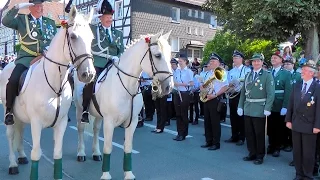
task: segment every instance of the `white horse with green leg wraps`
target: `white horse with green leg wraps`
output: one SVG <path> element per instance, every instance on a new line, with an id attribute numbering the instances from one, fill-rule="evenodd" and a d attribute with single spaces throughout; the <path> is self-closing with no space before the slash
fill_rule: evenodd
<path id="1" fill-rule="evenodd" d="M 68 118 L 68 112 L 71 105 L 72 91 L 67 79 L 68 74 L 67 68 L 70 62 L 77 68 L 78 77 L 82 82 L 87 83 L 92 81 L 95 73 L 91 51 L 91 43 L 93 39 L 93 35 L 89 25 L 92 19 L 93 11 L 86 17 L 77 13 L 77 10 L 73 7 L 69 15 L 69 19 L 68 23 L 64 23 L 63 26 L 55 36 L 52 41 L 49 48 L 40 61 L 30 67 L 29 74 L 29 81 L 25 82 L 25 88 L 16 99 L 13 109 L 15 121 L 15 125 L 7 126 L 7 136 L 9 143 L 9 158 L 10 162 L 9 169 L 10 174 L 18 174 L 18 166 L 16 162 L 15 150 L 19 152 L 18 164 L 24 164 L 28 163 L 23 147 L 23 131 L 25 123 L 31 124 L 32 142 L 31 160 L 32 160 L 30 180 L 38 180 L 38 171 L 39 161 L 42 154 L 40 145 L 41 131 L 47 127 L 53 127 L 54 133 L 54 179 L 62 179 L 62 149 L 63 137 L 66 129 Z M 6 84 L 14 67 L 14 63 L 9 63 L 4 69 L 1 75 L 1 97 L 5 110 L 6 98 Z"/>
<path id="2" fill-rule="evenodd" d="M 98 137 L 103 118 L 103 124 L 104 138 L 102 174 L 101 179 L 106 180 L 111 180 L 110 169 L 110 157 L 112 150 L 112 141 L 114 129 L 121 125 L 125 128 L 124 157 L 123 167 L 124 173 L 124 179 L 129 180 L 136 179 L 132 172 L 132 164 L 131 157 L 133 136 L 138 120 L 138 115 L 143 105 L 142 95 L 139 92 L 139 84 L 138 79 L 143 69 L 151 77 L 153 77 L 154 83 L 158 89 L 158 96 L 162 96 L 168 94 L 171 90 L 173 85 L 172 72 L 170 64 L 171 54 L 171 47 L 168 43 L 170 32 L 164 35 L 161 33 L 144 37 L 130 45 L 120 58 L 119 62 L 114 62 L 112 67 L 105 78 L 105 80 L 101 82 L 100 87 L 96 90 L 95 94 L 100 113 L 96 108 L 92 100 L 90 104 L 89 112 L 94 118 L 94 122 L 91 122 L 89 126 L 95 126 L 85 128 L 93 132 L 93 157 L 101 156 Z M 85 160 L 85 155 L 84 135 L 85 125 L 80 122 L 82 113 L 82 91 L 84 84 L 75 79 L 75 94 L 76 113 L 78 124 L 78 159 Z M 99 77 L 97 81 L 101 81 Z"/>

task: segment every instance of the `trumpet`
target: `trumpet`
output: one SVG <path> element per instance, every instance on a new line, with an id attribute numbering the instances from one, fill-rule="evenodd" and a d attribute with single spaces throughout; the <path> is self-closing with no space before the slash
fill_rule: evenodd
<path id="1" fill-rule="evenodd" d="M 160 86 L 160 81 L 158 79 L 154 78 L 151 85 L 152 91 L 151 90 L 152 95 L 152 99 L 154 100 L 161 95 L 162 91 L 161 93 L 161 88 L 159 88 Z"/>
<path id="2" fill-rule="evenodd" d="M 203 86 L 203 88 L 200 92 L 199 97 L 200 95 L 200 100 L 203 102 L 208 102 L 207 95 L 212 93 L 213 87 L 214 89 L 212 82 L 216 79 L 220 81 L 223 81 L 226 77 L 226 73 L 225 69 L 221 68 L 222 67 L 217 67 L 214 71 L 213 75 L 206 81 L 204 83 L 202 86 Z"/>

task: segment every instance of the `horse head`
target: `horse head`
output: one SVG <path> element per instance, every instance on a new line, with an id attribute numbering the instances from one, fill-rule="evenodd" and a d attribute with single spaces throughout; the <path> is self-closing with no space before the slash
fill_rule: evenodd
<path id="1" fill-rule="evenodd" d="M 173 83 L 172 70 L 170 63 L 171 55 L 171 47 L 168 42 L 169 37 L 171 33 L 171 31 L 164 35 L 162 35 L 162 30 L 160 33 L 150 36 L 145 37 L 145 40 L 148 46 L 148 53 L 141 63 L 141 67 L 149 76 L 153 78 L 153 89 L 157 94 L 157 96 L 161 97 L 170 93 L 173 87 Z"/>
<path id="2" fill-rule="evenodd" d="M 81 82 L 87 83 L 91 82 L 94 78 L 96 73 L 93 64 L 93 57 L 91 53 L 91 44 L 94 37 L 89 24 L 92 20 L 94 9 L 91 10 L 90 14 L 87 15 L 79 14 L 76 9 L 74 5 L 69 14 L 69 18 L 68 22 L 61 23 L 63 27 L 66 31 L 66 36 L 64 44 L 68 46 L 64 46 L 65 57 L 69 57 L 68 60 L 74 65 L 77 70 L 77 74 L 78 78 Z"/>

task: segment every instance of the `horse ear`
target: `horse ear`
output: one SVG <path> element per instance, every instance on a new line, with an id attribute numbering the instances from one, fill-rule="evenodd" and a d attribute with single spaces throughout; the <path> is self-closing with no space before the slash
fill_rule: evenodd
<path id="1" fill-rule="evenodd" d="M 73 22 L 78 12 L 77 11 L 76 7 L 74 6 L 73 5 L 69 14 L 69 18 L 71 22 Z"/>
<path id="2" fill-rule="evenodd" d="M 169 37 L 170 37 L 172 30 L 169 31 L 169 32 L 162 36 L 164 39 L 168 41 Z"/>
<path id="3" fill-rule="evenodd" d="M 90 24 L 93 18 L 94 10 L 94 9 L 93 7 L 87 17 L 88 24 L 89 22 Z"/>

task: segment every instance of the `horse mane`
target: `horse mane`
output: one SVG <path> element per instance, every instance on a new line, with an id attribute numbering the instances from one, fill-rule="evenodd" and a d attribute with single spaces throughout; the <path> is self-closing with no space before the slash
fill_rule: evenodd
<path id="1" fill-rule="evenodd" d="M 139 39 L 137 39 L 131 40 L 129 44 L 125 46 L 125 51 L 139 42 L 143 39 L 143 40 L 147 37 L 152 37 L 156 35 L 154 34 L 147 34 L 145 35 L 140 35 Z M 160 46 L 162 47 L 164 44 L 163 40 L 164 39 L 160 38 L 158 40 Z"/>

